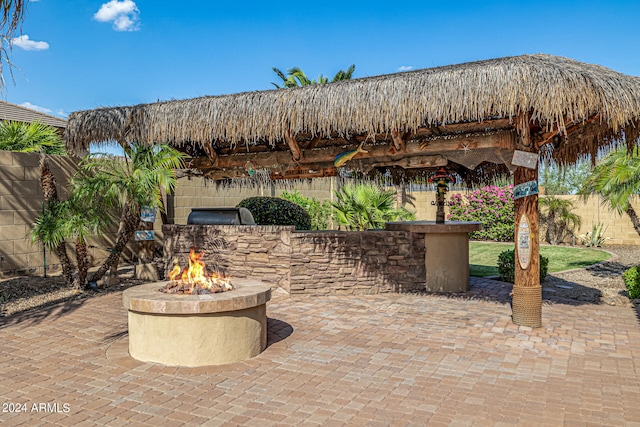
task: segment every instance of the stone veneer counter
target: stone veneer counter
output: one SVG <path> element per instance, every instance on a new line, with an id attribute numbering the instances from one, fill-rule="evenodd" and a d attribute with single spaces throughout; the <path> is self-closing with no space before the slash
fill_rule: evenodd
<path id="1" fill-rule="evenodd" d="M 129 288 L 123 292 L 123 303 L 128 312 L 129 338 L 129 354 L 137 360 L 175 366 L 186 366 L 191 367 L 232 363 L 256 356 L 266 348 L 266 302 L 271 299 L 271 287 L 257 280 L 241 279 L 231 279 L 235 290 L 218 293 L 197 295 L 169 294 L 159 291 L 169 282 L 156 282 Z"/>
<path id="2" fill-rule="evenodd" d="M 426 290 L 430 292 L 467 292 L 469 288 L 469 242 L 468 233 L 481 230 L 482 226 L 481 222 L 454 222 L 437 223 L 433 221 L 410 221 L 408 222 L 392 222 L 386 223 L 385 229 L 392 231 L 406 231 L 414 233 L 425 233 L 425 249 Z"/>

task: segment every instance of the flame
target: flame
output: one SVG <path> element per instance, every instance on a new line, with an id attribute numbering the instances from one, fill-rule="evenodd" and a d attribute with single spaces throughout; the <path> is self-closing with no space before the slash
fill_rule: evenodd
<path id="1" fill-rule="evenodd" d="M 198 253 L 192 248 L 189 255 L 189 268 L 183 271 L 177 263 L 168 275 L 170 280 L 180 280 L 185 284 L 190 285 L 192 289 L 197 287 L 207 289 L 232 290 L 233 288 L 228 278 L 213 272 L 208 278 L 206 272 L 205 263 L 201 260 L 205 253 Z"/>

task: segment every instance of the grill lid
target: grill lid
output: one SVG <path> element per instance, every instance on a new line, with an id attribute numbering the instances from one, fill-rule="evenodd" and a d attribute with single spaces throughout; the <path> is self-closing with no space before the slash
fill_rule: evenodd
<path id="1" fill-rule="evenodd" d="M 229 208 L 192 208 L 187 220 L 187 224 L 192 225 L 256 225 L 253 217 L 250 211 L 244 208 L 227 207 Z"/>

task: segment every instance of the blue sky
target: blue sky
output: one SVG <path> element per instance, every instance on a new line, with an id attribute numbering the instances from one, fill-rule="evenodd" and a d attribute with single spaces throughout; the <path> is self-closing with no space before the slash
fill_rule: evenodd
<path id="1" fill-rule="evenodd" d="M 15 40 L 11 58 L 18 69 L 14 70 L 15 85 L 8 77 L 4 97 L 6 101 L 35 108 L 62 117 L 79 110 L 267 89 L 278 79 L 270 68 L 299 66 L 313 79 L 319 74 L 330 76 L 352 64 L 356 65 L 355 78 L 498 57 L 536 53 L 546 53 L 602 65 L 626 74 L 640 75 L 640 57 L 636 48 L 640 42 L 640 1 L 400 1 L 291 2 L 257 1 L 212 1 L 114 0 L 108 1 L 40 0 L 30 2 L 20 40 Z"/>

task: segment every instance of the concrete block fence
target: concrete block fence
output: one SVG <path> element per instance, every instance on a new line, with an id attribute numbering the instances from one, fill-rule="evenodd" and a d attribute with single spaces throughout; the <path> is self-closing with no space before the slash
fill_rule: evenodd
<path id="1" fill-rule="evenodd" d="M 0 151 L 0 274 L 33 274 L 42 275 L 46 266 L 47 271 L 54 272 L 59 269 L 59 262 L 54 254 L 30 243 L 27 235 L 36 218 L 42 210 L 43 200 L 38 167 L 40 154 Z M 168 197 L 167 202 L 169 221 L 178 224 L 184 224 L 192 208 L 234 206 L 244 198 L 257 195 L 278 196 L 282 191 L 270 185 L 265 185 L 252 189 L 226 189 L 198 177 L 180 179 L 174 194 Z M 607 245 L 640 245 L 640 238 L 626 215 L 619 216 L 602 205 L 599 197 L 591 197 L 585 201 L 576 196 L 560 196 L 572 200 L 576 207 L 575 211 L 582 217 L 582 228 L 575 234 L 585 234 L 594 224 L 603 223 L 606 227 Z M 76 169 L 78 159 L 64 156 L 48 156 L 52 170 L 57 180 L 60 197 L 66 197 L 68 184 Z M 321 178 L 298 184 L 297 188 L 300 194 L 320 200 L 331 200 L 337 185 L 336 178 Z M 435 219 L 435 207 L 430 203 L 436 199 L 433 191 L 408 191 L 410 203 L 406 207 L 415 212 L 418 220 Z M 95 266 L 109 255 L 108 249 L 113 246 L 115 232 L 107 233 L 104 239 L 92 241 L 90 251 L 92 262 Z M 154 225 L 157 247 L 162 247 L 163 241 L 162 226 L 159 217 Z M 125 260 L 134 259 L 136 249 L 133 242 L 125 254 Z M 640 212 L 640 201 L 635 200 L 633 206 Z M 71 255 L 74 248 L 68 248 Z M 333 239 L 343 239 L 337 235 Z"/>

